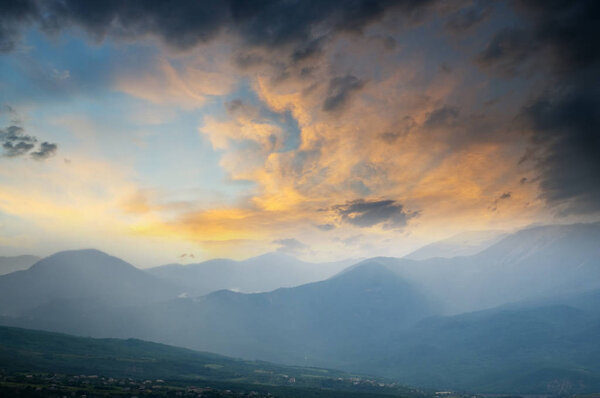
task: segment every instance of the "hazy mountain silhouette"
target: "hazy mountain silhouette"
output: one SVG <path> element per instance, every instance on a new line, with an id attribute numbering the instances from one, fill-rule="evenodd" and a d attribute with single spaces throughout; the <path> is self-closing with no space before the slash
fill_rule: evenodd
<path id="1" fill-rule="evenodd" d="M 19 255 L 21 256 L 0 257 L 0 275 L 3 275 L 17 271 L 27 269 L 35 263 L 41 259 L 37 256 L 29 255 Z"/>
<path id="2" fill-rule="evenodd" d="M 525 229 L 506 237 L 482 252 L 471 256 L 449 258 L 435 258 L 419 261 L 383 257 L 380 261 L 407 279 L 421 284 L 444 303 L 449 314 L 490 308 L 510 302 L 551 295 L 600 288 L 600 223 L 544 226 Z"/>
<path id="3" fill-rule="evenodd" d="M 325 356 L 342 357 L 348 348 L 371 339 L 382 338 L 436 312 L 435 304 L 418 288 L 406 282 L 393 272 L 376 262 L 365 262 L 360 266 L 329 279 L 293 288 L 282 288 L 266 293 L 246 294 L 223 290 L 198 298 L 181 298 L 143 306 L 113 308 L 93 306 L 85 300 L 58 302 L 25 312 L 21 318 L 4 319 L 5 324 L 100 337 L 135 337 L 230 355 L 279 361 L 286 363 L 308 360 L 312 363 L 326 363 Z"/>
<path id="4" fill-rule="evenodd" d="M 214 259 L 200 263 L 183 265 L 179 264 L 171 264 L 152 268 L 146 271 L 160 278 L 182 287 L 191 296 L 204 295 L 214 291 L 225 289 L 243 292 L 263 292 L 272 290 L 282 287 L 292 287 L 325 279 L 335 274 L 356 261 L 350 259 L 336 262 L 320 263 L 308 263 L 282 253 L 274 252 L 241 261 L 236 261 L 228 259 Z"/>
<path id="5" fill-rule="evenodd" d="M 600 386 L 600 368 L 594 362 L 600 355 L 600 223 L 528 228 L 508 236 L 480 253 L 470 256 L 431 259 L 420 261 L 392 258 L 374 258 L 350 266 L 329 279 L 299 286 L 252 294 L 221 290 L 204 296 L 175 298 L 181 289 L 173 288 L 173 280 L 160 279 L 119 260 L 96 251 L 62 252 L 43 260 L 29 269 L 0 277 L 0 302 L 7 317 L 1 319 L 2 323 L 100 337 L 134 337 L 229 355 L 303 365 L 316 365 L 377 374 L 401 379 L 404 383 L 486 392 L 543 392 L 556 393 L 593 391 Z M 269 274 L 257 271 L 256 278 L 268 278 Z M 239 263 L 218 261 L 236 268 Z"/>
<path id="6" fill-rule="evenodd" d="M 340 358 L 349 347 L 405 327 L 435 312 L 435 306 L 422 291 L 405 281 L 378 263 L 370 262 L 330 279 L 293 288 L 283 288 L 267 293 L 245 294 L 228 291 L 219 291 L 198 299 L 184 299 L 166 303 L 160 312 L 167 315 L 167 320 L 158 319 L 159 323 L 173 325 L 171 329 L 164 335 L 148 336 L 161 340 L 178 338 L 182 340 L 164 340 L 194 348 L 285 362 L 300 361 L 310 358 L 311 363 L 318 364 L 331 354 Z M 152 314 L 156 313 L 155 307 L 147 310 L 147 318 L 158 321 Z M 144 328 L 150 332 L 160 330 L 159 325 L 154 324 Z M 176 332 L 185 329 L 185 335 Z"/>
<path id="7" fill-rule="evenodd" d="M 501 231 L 493 230 L 488 231 L 469 231 L 458 234 L 446 239 L 431 243 L 403 257 L 403 258 L 413 260 L 422 260 L 439 257 L 448 258 L 472 255 L 476 254 L 488 248 L 506 236 L 507 234 Z"/>
<path id="8" fill-rule="evenodd" d="M 89 250 L 66 251 L 57 253 L 41 260 L 26 270 L 0 276 L 0 314 L 5 315 L 19 314 L 37 307 L 51 305 L 56 302 L 63 302 L 67 300 L 86 301 L 96 301 L 104 305 L 113 306 L 136 305 L 176 297 L 179 289 L 119 259 L 96 250 Z"/>
<path id="9" fill-rule="evenodd" d="M 357 362 L 357 366 L 349 370 L 368 369 L 380 375 L 389 376 L 402 375 L 403 381 L 425 386 L 443 386 L 450 389 L 469 389 L 473 391 L 511 393 L 546 393 L 559 394 L 596 391 L 600 388 L 600 313 L 600 289 L 557 299 L 525 302 L 499 308 L 447 317 L 435 317 L 424 320 L 411 329 L 403 331 L 379 346 L 379 351 L 371 351 L 371 360 Z"/>

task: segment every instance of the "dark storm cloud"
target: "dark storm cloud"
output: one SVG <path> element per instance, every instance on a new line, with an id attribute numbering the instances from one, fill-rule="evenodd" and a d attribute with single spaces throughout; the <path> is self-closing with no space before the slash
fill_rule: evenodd
<path id="1" fill-rule="evenodd" d="M 478 59 L 482 66 L 490 68 L 516 66 L 532 58 L 539 58 L 539 53 L 545 51 L 551 59 L 543 59 L 541 67 L 551 66 L 554 72 L 568 74 L 577 69 L 586 68 L 593 64 L 597 64 L 600 56 L 598 49 L 597 37 L 599 32 L 600 12 L 600 3 L 594 0 L 577 0 L 573 1 L 561 0 L 525 0 L 514 2 L 517 11 L 521 13 L 526 19 L 526 26 L 515 28 L 505 28 L 496 33 L 484 49 L 479 55 Z"/>
<path id="2" fill-rule="evenodd" d="M 438 108 L 428 114 L 427 118 L 424 124 L 425 127 L 432 128 L 443 127 L 449 125 L 457 119 L 459 115 L 459 111 L 457 108 L 450 106 L 445 106 Z"/>
<path id="3" fill-rule="evenodd" d="M 539 42 L 528 40 L 528 32 L 521 29 L 503 29 L 494 36 L 477 58 L 478 63 L 485 68 L 494 69 L 508 76 L 514 76 L 525 61 L 532 54 L 539 49 Z"/>
<path id="4" fill-rule="evenodd" d="M 557 67 L 560 72 L 568 73 L 575 69 L 586 68 L 591 65 L 597 65 L 600 58 L 600 52 L 598 48 L 598 35 L 600 27 L 600 2 L 593 0 L 565 0 L 529 1 L 524 0 L 516 2 L 518 6 L 531 21 L 533 26 L 529 33 L 524 39 L 535 42 L 538 48 L 547 48 L 551 52 Z"/>
<path id="5" fill-rule="evenodd" d="M 39 147 L 38 151 L 31 152 L 35 147 L 38 141 L 36 137 L 26 134 L 25 133 L 23 127 L 12 125 L 0 130 L 0 143 L 2 147 L 4 156 L 13 158 L 30 154 L 33 159 L 42 160 L 54 155 L 57 149 L 57 145 L 46 142 L 43 142 Z"/>
<path id="6" fill-rule="evenodd" d="M 542 198 L 551 204 L 566 204 L 565 213 L 580 213 L 600 211 L 600 89 L 596 86 L 574 86 L 566 89 L 566 92 L 552 92 L 539 98 L 529 106 L 523 110 L 522 115 L 533 131 L 532 142 L 537 151 L 531 152 L 529 156 L 539 173 L 538 179 L 542 192 Z"/>
<path id="7" fill-rule="evenodd" d="M 491 13 L 491 2 L 476 2 L 475 4 L 469 7 L 461 8 L 452 15 L 451 15 L 446 24 L 446 29 L 453 33 L 458 34 L 468 31 L 488 18 Z"/>
<path id="8" fill-rule="evenodd" d="M 131 39 L 151 35 L 158 36 L 172 48 L 187 49 L 213 38 L 224 30 L 237 35 L 250 45 L 274 48 L 292 44 L 295 49 L 294 58 L 301 59 L 319 51 L 322 37 L 339 32 L 359 32 L 370 23 L 379 19 L 390 11 L 395 10 L 409 18 L 414 18 L 422 13 L 433 1 L 429 0 L 350 0 L 342 2 L 331 0 L 234 0 L 212 1 L 183 0 L 176 2 L 156 0 L 106 0 L 102 1 L 58 0 L 11 0 L 2 2 L 0 17 L 0 40 L 2 51 L 11 51 L 24 25 L 33 22 L 39 23 L 46 32 L 56 32 L 72 26 L 80 27 L 96 40 L 100 40 L 109 35 Z M 319 36 L 313 36 L 316 30 L 320 32 Z"/>
<path id="9" fill-rule="evenodd" d="M 13 51 L 20 37 L 22 26 L 30 23 L 38 17 L 37 6 L 33 1 L 23 0 L 5 0 L 0 2 L 0 52 Z"/>
<path id="10" fill-rule="evenodd" d="M 336 77 L 331 79 L 329 84 L 328 95 L 323 104 L 323 110 L 329 112 L 341 109 L 346 104 L 353 93 L 361 89 L 364 85 L 365 82 L 352 75 L 345 75 L 347 76 Z"/>
<path id="11" fill-rule="evenodd" d="M 359 227 L 370 227 L 382 223 L 384 228 L 388 229 L 404 227 L 410 219 L 418 215 L 418 213 L 410 212 L 406 211 L 403 205 L 393 200 L 368 201 L 360 199 L 341 205 L 337 205 L 332 208 L 340 216 L 343 221 Z"/>
<path id="12" fill-rule="evenodd" d="M 594 0 L 570 1 L 562 0 L 540 1 L 515 1 L 516 10 L 524 16 L 527 24 L 517 29 L 505 29 L 497 33 L 479 56 L 478 61 L 483 68 L 517 74 L 526 65 L 534 65 L 536 74 L 548 75 L 546 87 L 522 109 L 519 118 L 532 132 L 531 142 L 532 148 L 527 152 L 525 160 L 533 162 L 538 174 L 536 178 L 542 191 L 541 196 L 550 205 L 563 205 L 562 213 L 584 213 L 600 211 L 600 89 L 598 83 L 600 72 L 600 13 L 600 2 Z"/>
<path id="13" fill-rule="evenodd" d="M 322 44 L 324 41 L 324 37 L 320 37 L 303 44 L 298 45 L 294 50 L 291 56 L 292 60 L 296 62 L 313 57 L 321 53 Z"/>

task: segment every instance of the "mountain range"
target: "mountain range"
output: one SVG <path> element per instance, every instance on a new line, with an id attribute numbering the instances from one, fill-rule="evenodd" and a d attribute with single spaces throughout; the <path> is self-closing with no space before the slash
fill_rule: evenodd
<path id="1" fill-rule="evenodd" d="M 327 279 L 293 287 L 282 287 L 268 292 L 248 293 L 220 290 L 201 296 L 191 296 L 194 268 L 217 267 L 213 264 L 190 267 L 186 286 L 164 269 L 144 271 L 95 250 L 62 252 L 38 262 L 28 270 L 0 276 L 0 306 L 3 324 L 99 337 L 133 337 L 228 355 L 298 365 L 323 366 L 390 377 L 406 384 L 490 393 L 568 393 L 597 391 L 600 387 L 600 283 L 600 224 L 577 224 L 528 228 L 505 237 L 479 253 L 468 256 L 416 260 L 392 258 L 373 258 L 351 265 Z M 228 272 L 242 264 L 229 262 Z"/>
<path id="2" fill-rule="evenodd" d="M 496 230 L 488 230 L 486 231 L 471 231 L 463 232 L 445 239 L 431 243 L 420 248 L 403 257 L 403 258 L 413 260 L 422 260 L 439 257 L 448 258 L 473 255 L 479 253 L 508 235 L 502 231 Z"/>
<path id="3" fill-rule="evenodd" d="M 186 294 L 190 296 L 204 295 L 217 290 L 225 289 L 248 293 L 269 291 L 282 287 L 291 287 L 325 279 L 330 277 L 357 261 L 352 259 L 335 262 L 321 263 L 309 263 L 279 252 L 273 252 L 241 261 L 236 261 L 228 259 L 216 259 L 194 264 L 170 264 L 149 269 L 149 273 L 184 288 Z"/>

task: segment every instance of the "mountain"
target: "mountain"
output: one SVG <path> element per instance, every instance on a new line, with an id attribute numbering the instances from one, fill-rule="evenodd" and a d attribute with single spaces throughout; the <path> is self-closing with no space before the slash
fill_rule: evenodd
<path id="1" fill-rule="evenodd" d="M 447 313 L 452 314 L 489 308 L 512 302 L 533 298 L 600 288 L 600 223 L 584 224 L 541 226 L 522 230 L 508 236 L 481 252 L 471 256 L 448 258 L 435 258 L 419 261 L 406 259 L 386 258 L 379 260 L 408 280 L 421 284 L 432 294 L 445 304 Z"/>
<path id="2" fill-rule="evenodd" d="M 485 393 L 551 394 L 556 395 L 591 392 L 600 390 L 600 308 L 600 289 L 556 299 L 524 302 L 494 309 L 446 317 L 433 317 L 422 321 L 415 326 L 399 333 L 372 352 L 371 359 L 347 370 L 367 369 L 382 376 L 401 375 L 403 382 L 426 386 L 457 390 L 464 389 Z"/>
<path id="3" fill-rule="evenodd" d="M 221 291 L 199 298 L 183 298 L 132 308 L 114 309 L 103 314 L 82 313 L 77 319 L 78 334 L 87 335 L 133 336 L 154 341 L 249 358 L 276 361 L 289 364 L 332 367 L 351 372 L 368 373 L 397 380 L 401 383 L 439 389 L 508 394 L 566 394 L 595 392 L 600 388 L 600 339 L 600 289 L 509 304 L 487 310 L 451 316 L 435 315 L 436 307 L 423 293 L 421 289 L 402 279 L 385 265 L 374 261 L 367 261 L 328 280 L 292 288 L 279 289 L 268 293 L 249 294 Z M 53 325 L 59 328 L 69 327 L 68 323 L 60 321 Z"/>
<path id="4" fill-rule="evenodd" d="M 404 259 L 417 260 L 421 260 L 439 257 L 450 258 L 460 256 L 467 256 L 476 254 L 486 249 L 506 236 L 505 232 L 494 230 L 488 231 L 469 231 L 458 234 L 446 239 L 431 243 L 405 256 Z"/>
<path id="5" fill-rule="evenodd" d="M 425 395 L 403 386 L 395 385 L 380 385 L 386 381 L 370 379 L 356 384 L 356 380 L 365 380 L 359 376 L 328 369 L 284 366 L 270 363 L 242 360 L 134 339 L 95 339 L 24 329 L 0 327 L 0 368 L 3 375 L 25 373 L 65 374 L 72 376 L 63 386 L 59 385 L 61 377 L 53 377 L 46 383 L 54 397 L 57 389 L 63 387 L 66 392 L 72 391 L 74 383 L 79 379 L 88 380 L 78 386 L 78 390 L 93 387 L 84 385 L 99 380 L 98 396 L 113 396 L 109 391 L 113 389 L 121 393 L 117 396 L 131 396 L 130 387 L 158 390 L 153 396 L 176 396 L 175 391 L 180 391 L 191 385 L 209 385 L 225 392 L 218 395 L 213 391 L 208 396 L 234 396 L 224 390 L 237 389 L 262 392 L 239 396 L 270 396 L 293 397 L 389 397 L 393 396 L 416 397 Z M 15 388 L 14 383 L 3 383 L 0 379 L 0 395 L 7 388 Z M 18 376 L 16 380 L 23 379 L 24 384 L 31 385 L 35 379 Z M 173 386 L 171 395 L 164 390 L 169 384 Z M 144 386 L 144 381 L 152 379 L 153 386 Z M 139 392 L 145 396 L 150 396 L 149 391 Z"/>
<path id="6" fill-rule="evenodd" d="M 291 287 L 326 279 L 344 269 L 356 260 L 349 260 L 325 263 L 308 263 L 278 252 L 274 252 L 241 261 L 237 261 L 226 259 L 215 259 L 195 264 L 182 265 L 178 264 L 171 264 L 152 268 L 147 271 L 153 275 L 182 287 L 191 296 L 204 295 L 214 291 L 225 289 L 249 293 L 270 291 L 282 287 Z"/>
<path id="7" fill-rule="evenodd" d="M 393 272 L 376 262 L 366 262 L 327 280 L 290 288 L 281 288 L 271 292 L 247 294 L 223 290 L 198 298 L 182 298 L 140 306 L 89 310 L 85 303 L 73 302 L 69 305 L 60 304 L 26 312 L 21 316 L 1 319 L 4 324 L 64 332 L 97 337 L 134 337 L 201 350 L 207 350 L 227 355 L 298 364 L 309 363 L 316 365 L 327 363 L 331 366 L 344 363 L 344 355 L 357 348 L 363 349 L 376 339 L 383 338 L 416 322 L 424 317 L 437 313 L 436 306 L 418 287 L 406 282 Z"/>
<path id="8" fill-rule="evenodd" d="M 117 306 L 97 306 L 93 297 L 67 301 L 53 300 L 43 305 L 44 297 L 37 297 L 38 305 L 0 319 L 3 324 L 66 332 L 95 337 L 133 337 L 228 355 L 300 365 L 323 366 L 396 378 L 406 384 L 489 393 L 545 393 L 552 394 L 592 392 L 600 388 L 600 369 L 596 363 L 600 355 L 600 223 L 535 227 L 520 231 L 471 256 L 416 260 L 392 258 L 374 258 L 353 265 L 326 280 L 262 293 L 244 293 L 222 290 L 194 298 L 165 294 L 162 300 L 124 300 Z M 72 267 L 55 267 L 37 283 L 42 284 L 73 274 Z M 116 272 L 107 272 L 93 277 L 96 284 L 104 286 L 123 278 Z M 7 278 L 36 271 L 36 266 L 0 278 L 0 296 L 11 283 L 2 284 Z M 157 283 L 156 292 L 167 282 L 134 268 L 137 284 L 143 274 Z M 22 283 L 19 289 L 30 294 L 41 291 Z M 14 299 L 3 296 L 0 301 L 3 305 Z M 69 284 L 61 287 L 60 292 L 69 291 Z"/>
<path id="9" fill-rule="evenodd" d="M 365 262 L 361 266 L 324 281 L 308 284 L 293 288 L 282 288 L 268 293 L 244 294 L 227 291 L 220 291 L 195 300 L 177 300 L 169 303 L 160 311 L 165 314 L 179 314 L 172 318 L 158 320 L 159 323 L 167 323 L 173 327 L 162 336 L 148 336 L 154 339 L 172 339 L 178 336 L 177 330 L 186 329 L 186 335 L 179 334 L 178 344 L 199 349 L 209 349 L 229 355 L 237 354 L 245 357 L 300 364 L 307 362 L 317 365 L 325 363 L 335 367 L 344 361 L 343 357 L 353 347 L 357 347 L 412 324 L 426 316 L 436 313 L 435 306 L 419 288 L 408 283 L 376 262 Z M 160 329 L 159 325 L 154 324 L 144 329 L 151 331 Z M 335 363 L 326 358 L 338 358 Z M 149 319 L 154 311 L 154 307 L 148 314 Z"/>
<path id="10" fill-rule="evenodd" d="M 56 333 L 9 327 L 0 327 L 0 366 L 17 371 L 40 371 L 63 372 L 75 374 L 100 374 L 108 376 L 129 377 L 176 377 L 185 374 L 194 374 L 200 377 L 209 377 L 214 380 L 225 380 L 240 377 L 251 377 L 257 375 L 255 371 L 260 369 L 267 373 L 281 373 L 294 374 L 302 372 L 308 374 L 318 373 L 311 369 L 298 369 L 261 362 L 246 361 L 205 352 L 201 352 L 135 339 L 96 339 Z M 342 372 L 330 371 L 331 377 L 344 376 Z M 323 368 L 319 373 L 330 373 Z M 131 363 L 137 363 L 132 369 Z"/>
<path id="11" fill-rule="evenodd" d="M 40 306 L 65 305 L 69 302 L 81 303 L 82 302 L 95 303 L 108 306 L 138 305 L 176 297 L 179 292 L 177 288 L 119 259 L 96 250 L 62 251 L 39 261 L 26 270 L 0 276 L 0 315 L 17 315 Z"/>
<path id="12" fill-rule="evenodd" d="M 17 271 L 24 270 L 28 268 L 35 263 L 41 259 L 37 256 L 27 255 L 20 255 L 22 256 L 4 257 L 0 257 L 0 275 L 5 275 Z"/>

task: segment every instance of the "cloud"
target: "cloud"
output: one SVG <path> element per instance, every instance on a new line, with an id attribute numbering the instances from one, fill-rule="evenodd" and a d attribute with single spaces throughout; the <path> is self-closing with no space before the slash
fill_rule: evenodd
<path id="1" fill-rule="evenodd" d="M 205 2 L 192 0 L 184 0 L 174 4 L 161 1 L 104 1 L 52 0 L 42 1 L 27 0 L 3 2 L 0 11 L 0 51 L 10 51 L 14 48 L 22 30 L 36 21 L 45 31 L 55 33 L 73 26 L 81 28 L 97 41 L 109 36 L 131 40 L 151 35 L 158 37 L 171 48 L 185 50 L 209 41 L 224 32 L 235 35 L 247 46 L 274 48 L 290 47 L 292 58 L 299 60 L 319 52 L 323 36 L 345 32 L 359 33 L 368 25 L 392 11 L 400 13 L 408 18 L 416 18 L 434 2 L 429 0 L 390 1 L 386 0 L 350 0 L 342 3 L 332 0 L 284 1 L 249 1 L 229 0 Z"/>
<path id="2" fill-rule="evenodd" d="M 459 112 L 458 108 L 450 106 L 444 106 L 434 110 L 428 114 L 427 118 L 424 124 L 425 127 L 432 128 L 443 127 L 448 125 L 455 121 L 459 117 Z"/>
<path id="3" fill-rule="evenodd" d="M 57 80 L 66 80 L 70 78 L 71 76 L 71 74 L 69 70 L 63 70 L 53 69 L 52 72 L 52 76 Z"/>
<path id="4" fill-rule="evenodd" d="M 25 131 L 22 127 L 15 125 L 11 125 L 5 128 L 0 128 L 0 142 L 5 157 L 13 158 L 23 156 L 29 154 L 33 159 L 40 160 L 46 159 L 56 153 L 57 145 L 49 142 L 42 142 L 39 146 L 37 151 L 31 152 L 35 147 L 38 141 L 37 137 L 25 133 Z M 9 106 L 4 107 L 10 115 L 16 115 L 16 112 Z"/>
<path id="5" fill-rule="evenodd" d="M 594 0 L 567 1 L 557 0 L 542 1 L 538 0 L 529 1 L 521 0 L 515 2 L 517 11 L 521 13 L 525 21 L 524 26 L 503 28 L 497 32 L 479 54 L 477 60 L 482 67 L 499 70 L 510 75 L 520 72 L 524 65 L 535 60 L 543 71 L 547 71 L 549 66 L 556 72 L 567 74 L 576 69 L 585 68 L 591 64 L 597 63 L 600 55 L 593 38 L 597 32 L 597 16 L 600 11 L 600 5 Z"/>
<path id="6" fill-rule="evenodd" d="M 498 199 L 501 200 L 503 200 L 511 198 L 511 194 L 510 192 L 506 192 L 501 195 L 500 195 Z"/>
<path id="7" fill-rule="evenodd" d="M 0 53 L 14 50 L 18 42 L 23 25 L 30 23 L 39 16 L 37 6 L 34 1 L 26 0 L 21 1 L 4 1 L 0 2 Z"/>
<path id="8" fill-rule="evenodd" d="M 568 74 L 575 69 L 581 69 L 597 63 L 600 59 L 600 52 L 595 39 L 598 29 L 598 15 L 600 11 L 600 5 L 597 1 L 591 0 L 568 1 L 556 0 L 545 1 L 541 0 L 533 1 L 519 0 L 516 7 L 521 10 L 531 23 L 531 27 L 524 39 L 533 42 L 536 49 L 549 51 L 549 55 L 555 63 L 554 67 L 560 72 Z M 529 57 L 535 57 L 539 54 L 531 53 Z"/>
<path id="9" fill-rule="evenodd" d="M 506 28 L 497 33 L 487 45 L 483 51 L 481 51 L 477 58 L 479 65 L 485 68 L 494 69 L 508 76 L 513 76 L 517 74 L 532 54 L 538 51 L 539 47 L 539 43 L 531 40 L 528 32 L 522 29 L 510 29 Z"/>
<path id="10" fill-rule="evenodd" d="M 134 68 L 116 77 L 116 85 L 119 90 L 136 97 L 141 98 L 156 104 L 174 104 L 187 109 L 192 109 L 200 107 L 205 104 L 207 98 L 224 95 L 230 92 L 234 85 L 237 77 L 228 63 L 227 55 L 220 52 L 217 46 L 205 46 L 202 57 L 195 58 L 191 57 L 184 62 L 171 60 L 165 57 L 160 57 L 155 60 L 144 62 L 143 68 Z"/>
<path id="11" fill-rule="evenodd" d="M 281 239 L 275 240 L 271 243 L 278 245 L 277 251 L 285 253 L 294 254 L 299 254 L 307 250 L 309 246 L 305 244 L 294 238 L 288 238 L 286 239 Z"/>
<path id="12" fill-rule="evenodd" d="M 35 145 L 27 142 L 22 141 L 14 143 L 9 141 L 10 142 L 4 142 L 2 146 L 3 147 L 5 156 L 10 157 L 15 157 L 23 155 L 29 152 Z"/>
<path id="13" fill-rule="evenodd" d="M 538 174 L 538 179 L 542 198 L 551 205 L 561 205 L 563 214 L 595 212 L 600 211 L 600 88 L 592 86 L 575 85 L 565 91 L 551 92 L 542 96 L 522 110 L 521 116 L 532 132 L 531 141 L 534 150 L 528 154 L 527 160 L 533 163 Z"/>
<path id="14" fill-rule="evenodd" d="M 335 225 L 331 224 L 327 223 L 329 224 L 321 224 L 315 225 L 315 227 L 322 231 L 330 231 L 334 229 L 335 229 Z"/>
<path id="15" fill-rule="evenodd" d="M 383 224 L 384 229 L 403 228 L 411 218 L 416 217 L 419 213 L 409 212 L 405 210 L 403 205 L 393 200 L 367 201 L 363 199 L 353 201 L 345 203 L 347 204 L 333 206 L 333 210 L 340 216 L 343 221 L 358 227 L 371 227 L 379 224 Z"/>
<path id="16" fill-rule="evenodd" d="M 24 134 L 23 128 L 15 125 L 11 125 L 4 129 L 0 129 L 0 142 L 4 151 L 4 156 L 9 157 L 16 157 L 24 155 L 34 148 L 37 141 L 36 137 Z"/>
<path id="17" fill-rule="evenodd" d="M 57 150 L 57 145 L 53 143 L 43 142 L 40 145 L 39 150 L 31 153 L 31 157 L 37 160 L 43 160 L 55 155 Z"/>
<path id="18" fill-rule="evenodd" d="M 510 199 L 512 197 L 512 193 L 510 192 L 504 192 L 495 199 L 493 203 L 489 208 L 492 212 L 496 211 L 498 207 L 498 204 L 502 201 Z"/>
<path id="19" fill-rule="evenodd" d="M 364 85 L 365 82 L 352 75 L 345 75 L 347 76 L 335 77 L 330 80 L 327 98 L 324 100 L 322 109 L 327 112 L 335 111 L 341 108 L 346 104 L 353 93 L 361 89 Z"/>
<path id="20" fill-rule="evenodd" d="M 11 125 L 4 129 L 0 129 L 0 142 L 4 151 L 4 155 L 7 157 L 16 157 L 24 155 L 34 148 L 37 141 L 35 137 L 25 134 L 23 128 L 13 125 Z"/>
<path id="21" fill-rule="evenodd" d="M 450 11 L 406 34 L 405 18 L 426 10 L 426 1 L 375 2 L 285 1 L 251 2 L 177 2 L 172 11 L 153 1 L 103 2 L 63 1 L 64 10 L 55 10 L 59 3 L 52 0 L 40 3 L 45 15 L 36 20 L 49 32 L 69 28 L 69 36 L 85 30 L 94 40 L 111 39 L 128 43 L 146 37 L 157 38 L 165 44 L 151 51 L 158 59 L 115 74 L 116 89 L 154 103 L 173 105 L 173 121 L 181 116 L 187 126 L 202 118 L 200 143 L 212 145 L 220 159 L 217 181 L 224 170 L 227 181 L 208 184 L 206 190 L 222 190 L 225 204 L 205 203 L 187 208 L 167 208 L 153 197 L 134 196 L 130 203 L 117 203 L 128 210 L 132 233 L 175 237 L 177 241 L 214 241 L 206 246 L 224 255 L 250 249 L 259 252 L 285 243 L 279 238 L 294 236 L 299 243 L 334 251 L 339 249 L 326 247 L 333 240 L 360 231 L 366 234 L 363 240 L 380 248 L 388 238 L 400 237 L 406 224 L 413 234 L 440 236 L 469 222 L 468 228 L 485 228 L 487 223 L 501 222 L 510 227 L 535 217 L 544 202 L 535 199 L 539 182 L 548 203 L 557 203 L 536 173 L 555 177 L 562 171 L 574 182 L 570 165 L 585 161 L 577 159 L 554 171 L 542 160 L 567 150 L 555 144 L 556 137 L 568 137 L 567 133 L 530 133 L 534 167 L 517 163 L 530 136 L 510 129 L 516 114 L 525 102 L 521 118 L 529 130 L 542 131 L 537 125 L 548 116 L 527 99 L 545 99 L 554 112 L 567 91 L 557 62 L 552 61 L 561 86 L 542 98 L 536 91 L 547 77 L 547 65 L 533 81 L 527 75 L 514 83 L 503 80 L 508 74 L 474 72 L 473 60 L 482 49 L 477 65 L 490 72 L 503 65 L 514 66 L 514 74 L 522 70 L 521 59 L 532 60 L 528 50 L 541 57 L 546 45 L 521 41 L 537 29 L 534 22 L 523 24 L 512 17 L 509 5 L 494 6 L 492 17 L 477 8 L 487 3 L 468 2 L 442 5 Z M 482 45 L 506 20 L 520 29 Z M 503 214 L 490 214 L 488 206 L 504 192 L 515 196 L 503 203 Z M 163 183 L 176 184 L 186 175 L 161 163 L 164 173 L 176 173 L 179 177 Z M 208 41 L 200 50 L 183 54 L 164 51 L 165 47 L 182 51 Z M 407 211 L 414 203 L 428 210 L 412 222 L 419 213 Z M 59 63 L 56 67 L 73 71 L 70 81 L 79 75 L 72 65 Z M 155 181 L 146 168 L 140 168 L 140 180 Z M 444 33 L 443 28 L 470 35 L 458 38 Z M 194 14 L 207 12 L 215 18 L 208 23 Z M 371 199 L 347 202 L 353 198 L 403 198 L 399 201 Z M 514 186 L 524 174 L 531 183 Z M 334 116 L 352 105 L 352 111 L 339 118 Z M 171 130 L 166 121 L 157 134 Z M 189 193 L 202 200 L 205 191 Z M 524 8 L 525 20 L 534 20 Z M 525 210 L 524 201 L 536 203 Z M 175 253 L 189 253 L 187 246 Z M 107 50 L 123 52 L 111 45 Z M 475 5 L 459 10 L 466 3 Z"/>
<path id="22" fill-rule="evenodd" d="M 476 2 L 473 6 L 462 8 L 457 11 L 450 17 L 445 26 L 449 31 L 455 34 L 460 34 L 470 30 L 487 19 L 491 13 L 491 8 L 489 3 L 480 2 Z"/>
<path id="23" fill-rule="evenodd" d="M 600 12 L 600 2 L 592 0 L 568 1 L 553 0 L 549 1 L 519 1 L 515 3 L 527 23 L 524 27 L 503 29 L 494 36 L 478 58 L 480 65 L 492 71 L 498 69 L 510 75 L 518 74 L 528 65 L 534 65 L 536 74 L 547 76 L 541 89 L 519 112 L 518 119 L 524 123 L 526 133 L 530 135 L 530 147 L 525 158 L 534 165 L 542 197 L 550 206 L 559 206 L 562 214 L 600 212 L 600 91 L 597 82 L 600 71 L 600 51 L 597 41 L 598 22 L 597 17 Z"/>

